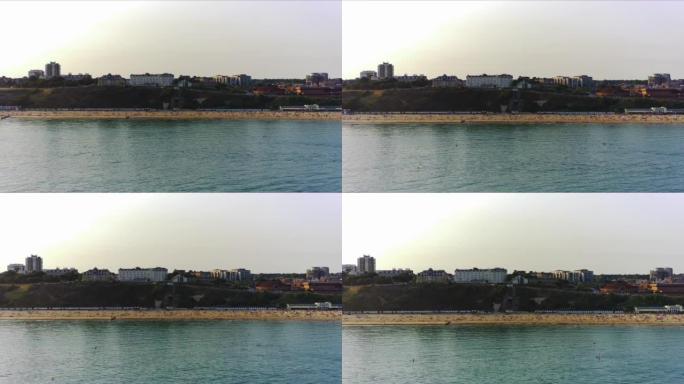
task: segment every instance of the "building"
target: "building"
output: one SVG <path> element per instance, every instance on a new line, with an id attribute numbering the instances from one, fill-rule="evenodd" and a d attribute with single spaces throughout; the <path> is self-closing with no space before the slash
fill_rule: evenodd
<path id="1" fill-rule="evenodd" d="M 432 87 L 438 88 L 459 87 L 463 87 L 465 84 L 463 80 L 459 80 L 457 76 L 451 76 L 444 74 L 431 80 L 432 82 Z"/>
<path id="2" fill-rule="evenodd" d="M 415 74 L 413 75 L 403 74 L 405 75 L 395 77 L 396 80 L 400 82 L 409 82 L 423 81 L 427 81 L 427 77 L 426 76 L 421 74 L 419 75 Z"/>
<path id="3" fill-rule="evenodd" d="M 324 85 L 325 81 L 326 83 L 328 79 L 328 73 L 322 72 L 318 72 L 320 73 L 312 73 L 306 76 L 306 85 L 311 86 L 319 86 Z"/>
<path id="4" fill-rule="evenodd" d="M 87 271 L 82 274 L 82 280 L 87 281 L 111 281 L 115 280 L 116 276 L 115 274 L 111 272 L 107 269 L 102 269 L 94 268 Z"/>
<path id="5" fill-rule="evenodd" d="M 382 80 L 387 79 L 392 79 L 394 76 L 394 66 L 391 64 L 386 62 L 382 62 L 384 63 L 378 65 L 377 74 L 378 79 Z"/>
<path id="6" fill-rule="evenodd" d="M 131 74 L 130 76 L 129 85 L 134 86 L 161 87 L 169 87 L 173 85 L 174 75 L 166 73 L 162 74 L 152 74 L 147 73 L 143 74 Z"/>
<path id="7" fill-rule="evenodd" d="M 122 87 L 127 85 L 127 80 L 119 75 L 115 75 L 109 74 L 99 77 L 97 80 L 97 85 L 105 87 Z"/>
<path id="8" fill-rule="evenodd" d="M 72 74 L 70 73 L 64 76 L 63 75 L 63 79 L 68 82 L 77 82 L 87 80 L 91 80 L 92 78 L 90 74 L 80 74 L 82 73 L 76 74 Z"/>
<path id="9" fill-rule="evenodd" d="M 244 74 L 239 74 L 237 75 L 233 75 L 229 76 L 223 75 L 219 75 L 215 76 L 215 80 L 217 84 L 228 85 L 226 86 L 245 88 L 249 87 L 251 83 L 251 76 Z"/>
<path id="10" fill-rule="evenodd" d="M 652 293 L 656 293 L 668 295 L 684 295 L 684 283 L 664 283 L 660 282 L 658 283 L 651 283 L 649 287 Z"/>
<path id="11" fill-rule="evenodd" d="M 43 271 L 47 276 L 54 277 L 60 277 L 69 274 L 78 274 L 78 270 L 75 268 L 58 268 L 54 269 L 44 269 Z"/>
<path id="12" fill-rule="evenodd" d="M 510 88 L 513 80 L 512 76 L 507 74 L 495 75 L 488 75 L 484 74 L 482 75 L 467 75 L 466 80 L 466 87 L 471 88 Z"/>
<path id="13" fill-rule="evenodd" d="M 25 259 L 25 269 L 26 273 L 41 272 L 43 269 L 43 265 L 42 258 L 39 256 L 35 255 L 31 255 Z"/>
<path id="14" fill-rule="evenodd" d="M 255 289 L 258 292 L 283 292 L 292 290 L 292 285 L 287 283 L 280 280 L 268 280 L 264 281 L 256 282 Z"/>
<path id="15" fill-rule="evenodd" d="M 648 87 L 662 87 L 666 88 L 670 86 L 671 78 L 670 74 L 666 73 L 656 73 L 648 77 Z"/>
<path id="16" fill-rule="evenodd" d="M 29 78 L 44 79 L 45 77 L 45 72 L 42 70 L 35 69 L 33 70 L 29 70 L 28 72 L 28 76 Z"/>
<path id="17" fill-rule="evenodd" d="M 582 269 L 581 270 L 569 271 L 557 270 L 552 272 L 554 279 L 561 280 L 578 283 L 580 282 L 584 283 L 588 283 L 592 281 L 594 276 L 593 271 Z"/>
<path id="18" fill-rule="evenodd" d="M 18 274 L 24 274 L 26 270 L 25 267 L 25 265 L 21 264 L 10 264 L 7 266 L 7 270 L 8 272 L 12 271 Z"/>
<path id="19" fill-rule="evenodd" d="M 124 282 L 161 282 L 166 280 L 168 273 L 167 269 L 162 267 L 150 268 L 143 268 L 138 267 L 129 269 L 120 268 L 118 272 L 118 280 Z"/>
<path id="20" fill-rule="evenodd" d="M 236 281 L 251 281 L 252 275 L 250 270 L 241 268 L 226 270 L 215 269 L 211 274 L 211 279 L 215 280 Z"/>
<path id="21" fill-rule="evenodd" d="M 378 80 L 378 75 L 377 71 L 370 70 L 360 71 L 360 79 Z"/>
<path id="22" fill-rule="evenodd" d="M 675 305 L 666 305 L 662 307 L 635 307 L 634 312 L 638 314 L 641 313 L 675 313 L 679 314 L 684 312 L 684 306 L 677 304 Z"/>
<path id="23" fill-rule="evenodd" d="M 400 269 L 384 270 L 377 270 L 376 273 L 381 277 L 396 277 L 413 273 L 414 272 L 410 269 L 406 269 L 398 268 Z"/>
<path id="24" fill-rule="evenodd" d="M 51 62 L 45 65 L 45 78 L 50 79 L 56 77 L 60 77 L 61 75 L 61 65 L 55 62 Z"/>
<path id="25" fill-rule="evenodd" d="M 669 267 L 659 267 L 650 271 L 649 277 L 650 281 L 654 282 L 669 281 L 671 282 L 673 277 L 673 269 Z"/>
<path id="26" fill-rule="evenodd" d="M 428 283 L 432 282 L 447 283 L 450 279 L 451 276 L 444 270 L 434 270 L 430 268 L 421 272 L 416 275 L 416 282 L 421 283 Z"/>
<path id="27" fill-rule="evenodd" d="M 343 264 L 342 267 L 342 272 L 350 275 L 354 275 L 358 274 L 358 269 L 357 265 L 351 264 Z"/>
<path id="28" fill-rule="evenodd" d="M 338 293 L 343 291 L 343 284 L 340 282 L 319 282 L 311 281 L 304 283 L 304 289 L 308 291 L 322 293 Z"/>
<path id="29" fill-rule="evenodd" d="M 455 271 L 453 280 L 457 283 L 492 283 L 497 284 L 505 282 L 507 275 L 507 270 L 502 268 L 484 269 L 472 268 L 474 269 L 456 269 Z"/>
<path id="30" fill-rule="evenodd" d="M 374 257 L 368 255 L 364 255 L 357 259 L 357 269 L 359 274 L 368 274 L 376 272 L 376 262 Z"/>
<path id="31" fill-rule="evenodd" d="M 639 291 L 639 287 L 635 285 L 628 283 L 624 281 L 614 281 L 606 284 L 599 289 L 602 294 L 617 294 L 621 295 L 630 294 L 634 294 Z"/>
<path id="32" fill-rule="evenodd" d="M 585 75 L 570 77 L 566 76 L 557 76 L 553 78 L 555 85 L 565 86 L 573 89 L 580 88 L 590 88 L 594 85 L 592 77 Z"/>
<path id="33" fill-rule="evenodd" d="M 306 279 L 309 280 L 320 280 L 329 276 L 329 268 L 327 267 L 312 267 L 312 268 L 306 270 Z"/>

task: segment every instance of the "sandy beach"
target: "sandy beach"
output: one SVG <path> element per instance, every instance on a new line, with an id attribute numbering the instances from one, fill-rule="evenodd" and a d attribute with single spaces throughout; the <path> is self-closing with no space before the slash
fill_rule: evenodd
<path id="1" fill-rule="evenodd" d="M 205 310 L 0 310 L 0 320 L 104 320 L 108 321 L 131 320 L 153 320 L 158 321 L 167 320 L 171 321 L 186 320 L 258 320 L 281 321 L 341 321 L 341 311 L 291 311 L 283 310 L 263 311 L 233 310 L 227 311 Z"/>
<path id="2" fill-rule="evenodd" d="M 342 119 L 345 124 L 381 124 L 385 123 L 396 124 L 409 123 L 413 124 L 418 123 L 432 124 L 436 123 L 465 124 L 487 123 L 492 124 L 560 124 L 564 123 L 585 124 L 609 124 L 628 123 L 679 124 L 684 123 L 684 115 L 657 115 L 593 114 L 428 114 L 400 114 L 365 113 L 344 115 Z"/>
<path id="3" fill-rule="evenodd" d="M 36 111 L 25 110 L 21 111 L 0 111 L 0 117 L 5 117 L 21 119 L 40 119 L 49 120 L 72 119 L 111 120 L 125 119 L 148 120 L 296 120 L 319 121 L 339 121 L 341 117 L 341 112 L 332 112 L 252 111 L 195 111 L 191 110 L 171 111 L 156 110 L 144 111 L 110 110 L 57 110 L 53 111 L 43 110 Z"/>
<path id="4" fill-rule="evenodd" d="M 341 319 L 344 326 L 382 326 L 405 325 L 451 326 L 464 325 L 661 325 L 684 326 L 684 315 L 638 314 L 543 314 L 533 313 L 496 314 L 437 314 L 344 314 Z"/>

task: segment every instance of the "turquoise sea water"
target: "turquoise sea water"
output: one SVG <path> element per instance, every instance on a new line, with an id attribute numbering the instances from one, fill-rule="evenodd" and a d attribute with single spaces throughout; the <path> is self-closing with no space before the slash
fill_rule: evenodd
<path id="1" fill-rule="evenodd" d="M 343 124 L 342 132 L 343 152 L 343 192 L 677 192 L 684 191 L 684 125 L 637 124 L 589 125 L 556 124 L 542 125 L 520 125 L 372 124 L 361 125 Z"/>
<path id="2" fill-rule="evenodd" d="M 247 321 L 110 322 L 92 321 L 1 321 L 0 326 L 0 383 L 190 383 L 341 383 L 341 327 L 339 323 Z"/>
<path id="3" fill-rule="evenodd" d="M 654 327 L 638 326 L 626 327 L 596 326 L 476 326 L 442 327 L 420 326 L 364 327 L 343 326 L 343 383 L 355 384 L 376 383 L 406 384 L 411 383 L 476 383 L 480 384 L 495 383 L 546 383 L 553 384 L 598 383 L 684 383 L 684 367 L 681 363 L 681 354 L 684 343 L 684 327 Z"/>
<path id="4" fill-rule="evenodd" d="M 339 192 L 341 188 L 341 123 L 336 121 L 151 121 L 129 120 L 107 121 L 66 120 L 62 121 L 18 120 L 12 118 L 0 121 L 0 192 L 302 192 Z"/>

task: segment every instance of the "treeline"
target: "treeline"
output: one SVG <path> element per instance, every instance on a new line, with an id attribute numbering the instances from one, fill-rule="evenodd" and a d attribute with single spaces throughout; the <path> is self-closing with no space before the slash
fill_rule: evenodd
<path id="1" fill-rule="evenodd" d="M 343 297 L 345 310 L 352 311 L 424 311 L 457 310 L 491 311 L 496 310 L 530 311 L 561 310 L 601 310 L 632 311 L 635 306 L 660 306 L 674 304 L 684 304 L 684 297 L 657 295 L 606 295 L 589 292 L 580 288 L 560 289 L 549 287 L 538 287 L 495 285 L 430 283 L 431 284 L 401 284 L 387 285 L 345 286 Z"/>
<path id="2" fill-rule="evenodd" d="M 308 304 L 327 301 L 337 304 L 341 303 L 341 294 L 318 294 L 306 292 L 285 292 L 281 293 L 265 292 L 257 292 L 223 286 L 185 284 L 181 285 L 159 284 L 145 284 L 110 282 L 72 282 L 68 283 L 0 284 L 0 307 L 139 307 L 154 308 L 157 302 L 164 307 L 192 308 L 197 307 L 227 306 L 236 307 L 284 307 L 288 304 Z"/>
<path id="3" fill-rule="evenodd" d="M 408 283 L 415 280 L 415 275 L 411 272 L 404 273 L 393 276 L 381 276 L 376 273 L 372 273 L 360 275 L 345 275 L 343 279 L 344 286 L 364 285 L 379 284 Z"/>
<path id="4" fill-rule="evenodd" d="M 144 87 L 59 87 L 57 88 L 22 88 L 0 89 L 0 105 L 18 106 L 24 108 L 141 108 L 159 109 L 168 108 L 193 109 L 260 109 L 275 110 L 282 106 L 313 104 L 324 106 L 339 106 L 341 102 L 339 98 L 323 97 L 251 95 L 231 90 L 184 89 Z"/>
<path id="5" fill-rule="evenodd" d="M 654 106 L 664 106 L 670 108 L 684 108 L 684 99 L 656 99 L 637 97 L 597 97 L 581 93 L 563 92 L 544 92 L 531 90 L 452 88 L 438 88 L 424 87 L 422 88 L 374 90 L 356 90 L 345 88 L 342 95 L 342 108 L 357 112 L 395 112 L 464 111 L 489 112 L 516 111 L 526 113 L 549 112 L 610 112 L 623 113 L 625 108 L 648 108 Z"/>

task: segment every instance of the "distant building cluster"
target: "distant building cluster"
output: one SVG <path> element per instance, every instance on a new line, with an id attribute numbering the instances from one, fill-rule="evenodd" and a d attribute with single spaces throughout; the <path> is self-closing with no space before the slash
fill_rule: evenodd
<path id="1" fill-rule="evenodd" d="M 139 267 L 127 268 L 121 268 L 115 273 L 107 269 L 93 268 L 80 274 L 76 268 L 66 268 L 44 269 L 42 256 L 32 255 L 25 259 L 25 264 L 12 263 L 7 266 L 7 271 L 23 275 L 43 275 L 49 277 L 61 277 L 66 275 L 77 276 L 83 281 L 94 282 L 109 282 L 118 281 L 124 283 L 169 283 L 178 284 L 227 282 L 236 284 L 258 292 L 287 291 L 308 291 L 322 293 L 332 293 L 341 292 L 342 287 L 341 273 L 331 273 L 329 267 L 323 266 L 315 266 L 308 269 L 297 277 L 287 274 L 260 275 L 254 276 L 250 270 L 245 268 L 225 269 L 215 269 L 211 271 L 193 271 L 175 270 L 171 272 L 166 268 L 162 267 L 144 268 Z"/>
<path id="2" fill-rule="evenodd" d="M 638 97 L 663 99 L 684 98 L 684 79 L 675 80 L 667 73 L 656 73 L 643 80 L 609 80 L 597 81 L 591 76 L 585 74 L 572 76 L 562 75 L 551 77 L 531 77 L 521 76 L 516 79 L 510 74 L 495 74 L 467 75 L 465 80 L 461 80 L 457 76 L 445 74 L 428 80 L 425 75 L 406 75 L 396 76 L 393 63 L 384 62 L 378 65 L 377 70 L 367 70 L 361 71 L 357 80 L 376 81 L 394 80 L 400 83 L 410 83 L 437 88 L 511 89 L 531 89 L 552 92 L 567 90 L 600 97 Z M 684 113 L 684 111 L 661 110 L 656 108 L 652 109 L 631 109 L 626 113 Z"/>
<path id="3" fill-rule="evenodd" d="M 169 73 L 148 73 L 130 74 L 128 78 L 118 74 L 107 74 L 94 79 L 88 74 L 62 74 L 61 65 L 56 62 L 51 62 L 45 65 L 45 69 L 32 69 L 28 71 L 28 76 L 23 78 L 14 78 L 0 77 L 0 86 L 36 86 L 36 81 L 61 79 L 66 86 L 70 83 L 77 85 L 94 85 L 102 87 L 164 87 L 208 89 L 233 88 L 240 89 L 249 94 L 278 96 L 279 95 L 296 95 L 316 97 L 341 96 L 342 78 L 330 78 L 327 72 L 316 72 L 308 74 L 301 80 L 260 80 L 257 85 L 250 75 L 246 74 L 225 75 L 219 74 L 212 77 L 176 75 Z M 63 84 L 51 82 L 45 84 Z"/>

